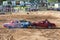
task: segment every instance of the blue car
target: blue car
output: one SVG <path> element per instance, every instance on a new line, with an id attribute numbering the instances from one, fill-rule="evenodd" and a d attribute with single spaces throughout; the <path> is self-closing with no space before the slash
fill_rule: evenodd
<path id="1" fill-rule="evenodd" d="M 21 27 L 24 28 L 29 28 L 27 27 L 31 26 L 31 22 L 29 21 L 24 20 L 20 20 Z"/>

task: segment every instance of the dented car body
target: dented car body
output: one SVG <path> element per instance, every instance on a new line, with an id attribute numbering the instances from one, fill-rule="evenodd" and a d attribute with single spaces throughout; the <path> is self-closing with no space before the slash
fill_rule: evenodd
<path id="1" fill-rule="evenodd" d="M 12 21 L 9 23 L 5 23 L 2 25 L 6 28 L 29 28 L 27 27 L 31 25 L 31 23 L 27 21 L 19 20 L 21 21 Z"/>

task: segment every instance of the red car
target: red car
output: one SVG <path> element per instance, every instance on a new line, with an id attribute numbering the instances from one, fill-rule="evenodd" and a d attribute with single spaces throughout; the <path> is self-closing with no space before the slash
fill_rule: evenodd
<path id="1" fill-rule="evenodd" d="M 47 20 L 39 22 L 33 22 L 32 24 L 33 28 L 56 28 L 56 25 L 53 23 L 51 23 Z"/>

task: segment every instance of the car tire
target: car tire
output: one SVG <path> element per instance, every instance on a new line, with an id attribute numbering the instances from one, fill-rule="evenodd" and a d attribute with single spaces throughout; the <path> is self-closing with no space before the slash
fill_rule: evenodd
<path id="1" fill-rule="evenodd" d="M 53 26 L 48 26 L 49 29 L 53 28 L 51 27 Z"/>
<path id="2" fill-rule="evenodd" d="M 11 26 L 7 27 L 10 29 L 13 27 Z"/>

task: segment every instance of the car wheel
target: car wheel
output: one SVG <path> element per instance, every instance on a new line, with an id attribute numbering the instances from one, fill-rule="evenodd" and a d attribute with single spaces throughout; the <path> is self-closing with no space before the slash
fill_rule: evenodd
<path id="1" fill-rule="evenodd" d="M 53 28 L 51 27 L 53 26 L 48 26 L 49 29 Z"/>
<path id="2" fill-rule="evenodd" d="M 54 25 L 52 28 L 56 28 Z"/>
<path id="3" fill-rule="evenodd" d="M 11 26 L 7 27 L 10 29 L 13 27 Z"/>

